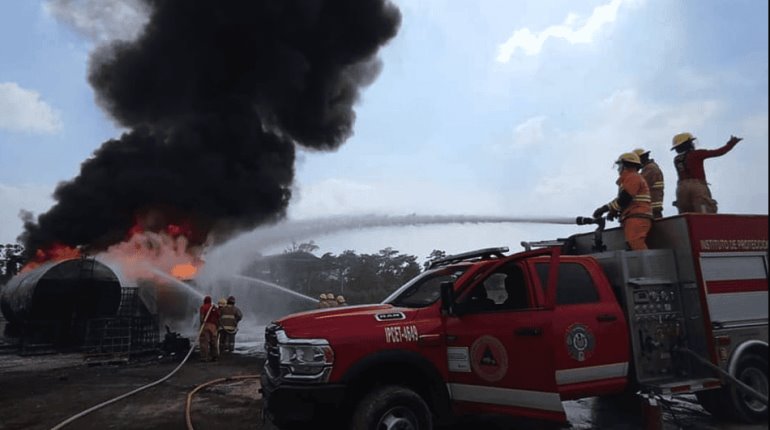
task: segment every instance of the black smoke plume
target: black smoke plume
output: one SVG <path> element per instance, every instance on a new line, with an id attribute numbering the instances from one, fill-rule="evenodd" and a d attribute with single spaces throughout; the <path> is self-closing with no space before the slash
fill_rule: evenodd
<path id="1" fill-rule="evenodd" d="M 193 242 L 200 243 L 208 237 L 223 239 L 234 232 L 284 217 L 294 173 L 295 144 L 311 149 L 333 150 L 350 137 L 355 118 L 354 106 L 361 88 L 372 82 L 381 68 L 376 51 L 396 34 L 401 19 L 398 9 L 387 0 L 146 0 L 150 15 L 144 31 L 134 42 L 117 41 L 93 51 L 88 79 L 96 91 L 98 103 L 129 130 L 118 139 L 108 140 L 82 164 L 79 176 L 56 187 L 54 206 L 35 220 L 28 220 L 21 238 L 28 253 L 55 243 L 100 249 L 124 239 L 127 231 L 141 218 L 145 229 L 158 229 L 168 224 L 186 225 L 192 230 Z"/>

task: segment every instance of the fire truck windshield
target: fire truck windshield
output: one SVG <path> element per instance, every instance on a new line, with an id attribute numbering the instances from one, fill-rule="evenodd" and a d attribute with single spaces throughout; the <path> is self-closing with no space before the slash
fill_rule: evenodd
<path id="1" fill-rule="evenodd" d="M 440 296 L 440 286 L 443 281 L 455 281 L 466 271 L 469 266 L 464 266 L 460 267 L 447 267 L 427 271 L 414 278 L 397 290 L 382 302 L 396 306 L 417 308 L 428 306 L 435 302 Z"/>

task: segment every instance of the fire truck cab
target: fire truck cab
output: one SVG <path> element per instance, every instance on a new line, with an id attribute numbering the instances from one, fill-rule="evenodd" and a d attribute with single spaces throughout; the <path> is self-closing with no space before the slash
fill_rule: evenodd
<path id="1" fill-rule="evenodd" d="M 630 389 L 656 394 L 696 393 L 706 409 L 717 415 L 754 422 L 767 419 L 767 216 L 701 215 L 690 214 L 656 220 L 646 251 L 626 251 L 622 231 L 616 228 L 548 242 L 524 243 L 526 251 L 507 256 L 505 248 L 491 248 L 434 260 L 423 273 L 394 292 L 382 304 L 318 310 L 285 316 L 266 328 L 267 359 L 261 378 L 264 410 L 278 425 L 307 420 L 335 419 L 357 429 L 392 428 L 400 423 L 421 429 L 448 422 L 458 415 L 491 413 L 560 421 L 567 420 L 561 401 L 590 396 L 618 394 Z"/>

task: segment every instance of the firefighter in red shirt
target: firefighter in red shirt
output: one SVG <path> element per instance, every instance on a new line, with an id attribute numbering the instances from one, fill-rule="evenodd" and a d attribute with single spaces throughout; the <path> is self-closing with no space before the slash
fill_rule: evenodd
<path id="1" fill-rule="evenodd" d="M 640 250 L 647 249 L 645 240 L 652 225 L 652 215 L 650 191 L 647 183 L 638 172 L 641 166 L 641 161 L 635 153 L 623 153 L 616 162 L 620 176 L 616 182 L 619 187 L 618 196 L 609 203 L 596 209 L 593 214 L 594 219 L 601 217 L 605 212 L 609 212 L 607 218 L 611 220 L 619 216 L 624 232 L 625 238 L 631 250 Z"/>
<path id="2" fill-rule="evenodd" d="M 731 150 L 742 138 L 731 136 L 728 142 L 720 148 L 713 150 L 694 149 L 695 136 L 686 132 L 675 135 L 672 140 L 672 150 L 676 150 L 677 154 L 674 159 L 674 163 L 678 176 L 675 205 L 680 213 L 692 212 L 711 213 L 717 213 L 717 203 L 712 197 L 705 175 L 703 164 L 705 159 L 723 155 Z"/>
<path id="3" fill-rule="evenodd" d="M 201 361 L 216 361 L 218 357 L 218 330 L 220 315 L 219 310 L 212 304 L 212 300 L 210 296 L 206 296 L 202 305 L 199 310 L 201 329 L 199 337 L 199 342 Z"/>

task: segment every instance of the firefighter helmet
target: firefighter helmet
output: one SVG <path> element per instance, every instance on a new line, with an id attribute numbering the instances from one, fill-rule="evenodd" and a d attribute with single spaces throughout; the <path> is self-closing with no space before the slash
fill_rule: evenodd
<path id="1" fill-rule="evenodd" d="M 235 304 L 235 300 L 234 296 L 229 296 L 227 299 L 227 303 L 230 304 Z"/>
<path id="2" fill-rule="evenodd" d="M 327 300 L 327 295 L 325 293 L 321 293 L 319 297 L 320 300 Z"/>
<path id="3" fill-rule="evenodd" d="M 633 152 L 628 153 L 624 153 L 619 156 L 615 163 L 618 164 L 625 163 L 634 164 L 638 166 L 641 166 L 640 156 Z"/>
<path id="4" fill-rule="evenodd" d="M 227 304 L 227 300 L 224 298 L 220 298 L 218 302 L 218 305 L 221 306 L 226 306 Z"/>
<path id="5" fill-rule="evenodd" d="M 646 150 L 641 148 L 638 148 L 633 150 L 634 153 L 641 158 L 643 155 L 648 154 L 649 154 L 650 150 Z"/>
<path id="6" fill-rule="evenodd" d="M 346 302 L 344 296 L 340 295 L 339 294 L 336 298 L 337 303 L 341 304 L 345 304 Z"/>
<path id="7" fill-rule="evenodd" d="M 675 135 L 672 140 L 672 146 L 671 150 L 672 150 L 685 143 L 694 141 L 697 138 L 689 132 L 684 132 Z"/>
<path id="8" fill-rule="evenodd" d="M 204 304 L 208 304 L 212 302 L 212 298 L 209 296 L 205 296 L 204 299 Z"/>

